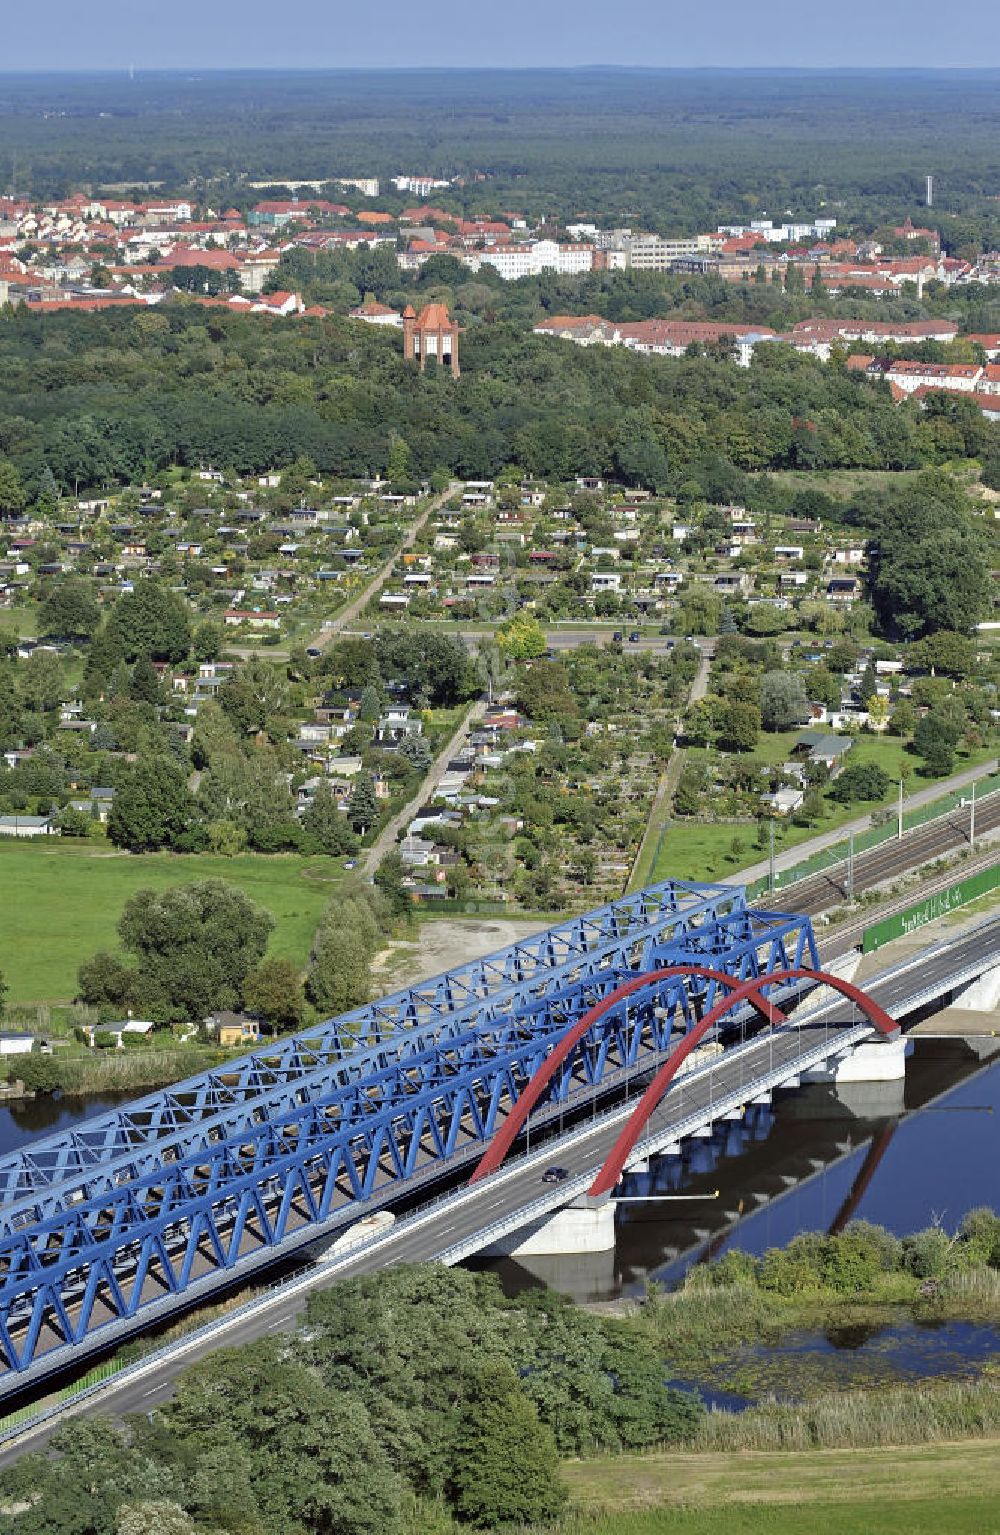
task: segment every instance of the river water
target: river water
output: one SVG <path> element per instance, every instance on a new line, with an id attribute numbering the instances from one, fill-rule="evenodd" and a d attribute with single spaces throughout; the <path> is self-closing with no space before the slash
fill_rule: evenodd
<path id="1" fill-rule="evenodd" d="M 510 1293 L 530 1284 L 545 1283 L 583 1302 L 641 1295 L 650 1280 L 671 1287 L 680 1282 L 691 1265 L 718 1257 L 732 1245 L 754 1253 L 785 1244 L 800 1231 L 837 1230 L 853 1218 L 871 1220 L 902 1236 L 938 1220 L 953 1230 L 967 1210 L 981 1204 L 1000 1209 L 1000 1053 L 984 1062 L 961 1040 L 915 1039 L 903 1083 L 863 1084 L 840 1088 L 808 1086 L 776 1096 L 771 1107 L 755 1107 L 742 1122 L 720 1126 L 710 1140 L 687 1142 L 680 1157 L 655 1158 L 647 1174 L 628 1174 L 624 1194 L 670 1196 L 662 1200 L 619 1204 L 616 1249 L 603 1255 L 489 1261 Z M 983 1047 L 1000 1051 L 1000 1040 L 987 1040 Z"/>
<path id="2" fill-rule="evenodd" d="M 106 1093 L 83 1098 L 59 1097 L 45 1094 L 33 1099 L 17 1100 L 0 1108 L 0 1156 L 22 1149 L 33 1142 L 58 1131 L 64 1131 L 105 1110 L 127 1101 L 136 1095 L 127 1093 Z"/>

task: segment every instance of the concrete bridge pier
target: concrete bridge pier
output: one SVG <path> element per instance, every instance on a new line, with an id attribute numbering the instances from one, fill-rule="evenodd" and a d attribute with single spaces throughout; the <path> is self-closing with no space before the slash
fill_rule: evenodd
<path id="1" fill-rule="evenodd" d="M 520 1257 L 599 1253 L 613 1249 L 615 1245 L 615 1221 L 616 1201 L 611 1198 L 593 1198 L 584 1194 L 567 1206 L 522 1227 L 482 1250 L 485 1257 Z"/>
<path id="2" fill-rule="evenodd" d="M 905 1064 L 907 1055 L 912 1052 L 912 1043 L 901 1035 L 891 1040 L 869 1040 L 856 1045 L 847 1055 L 833 1058 L 823 1066 L 803 1074 L 803 1082 L 827 1084 L 831 1087 L 842 1110 L 854 1117 L 864 1119 L 890 1117 L 902 1112 L 905 1089 Z"/>
<path id="3" fill-rule="evenodd" d="M 802 1073 L 801 1081 L 808 1083 L 832 1083 L 838 1086 L 847 1083 L 895 1082 L 905 1079 L 905 1058 L 912 1050 L 912 1044 L 901 1035 L 890 1040 L 866 1040 L 854 1046 L 847 1054 L 833 1057 L 823 1065 Z"/>
<path id="4" fill-rule="evenodd" d="M 1000 966 L 996 966 L 985 972 L 969 985 L 956 993 L 953 1000 L 953 1005 L 969 1011 L 988 1013 L 1000 1007 Z"/>

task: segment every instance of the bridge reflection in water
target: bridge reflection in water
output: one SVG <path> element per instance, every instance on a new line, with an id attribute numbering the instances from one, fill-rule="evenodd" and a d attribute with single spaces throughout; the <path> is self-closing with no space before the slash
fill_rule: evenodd
<path id="1" fill-rule="evenodd" d="M 585 1303 L 641 1296 L 648 1282 L 677 1285 L 691 1266 L 719 1256 L 731 1246 L 758 1253 L 805 1230 L 837 1231 L 855 1217 L 882 1222 L 901 1235 L 941 1217 L 953 1225 L 967 1209 L 981 1203 L 1000 1204 L 1000 1171 L 986 1151 L 1000 1107 L 1000 1038 L 986 1042 L 988 1054 L 955 1040 L 915 1040 L 904 1083 L 867 1084 L 862 1095 L 853 1086 L 813 1085 L 749 1108 L 743 1119 L 720 1124 L 712 1137 L 686 1141 L 679 1155 L 655 1157 L 646 1170 L 626 1173 L 621 1192 L 633 1195 L 683 1195 L 683 1201 L 619 1203 L 616 1248 L 604 1253 L 495 1260 L 471 1259 L 471 1266 L 496 1270 L 509 1294 L 542 1283 Z M 949 1166 L 939 1167 L 945 1139 Z M 922 1168 L 921 1178 L 913 1180 L 913 1165 Z"/>

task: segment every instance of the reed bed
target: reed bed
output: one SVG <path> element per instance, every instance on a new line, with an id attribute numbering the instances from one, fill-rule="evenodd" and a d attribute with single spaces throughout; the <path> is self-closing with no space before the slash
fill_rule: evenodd
<path id="1" fill-rule="evenodd" d="M 993 1317 L 1000 1315 L 1000 1271 L 985 1266 L 951 1273 L 940 1281 L 935 1300 L 941 1306 L 951 1315 L 956 1314 L 982 1313 Z"/>
<path id="2" fill-rule="evenodd" d="M 694 1286 L 673 1292 L 658 1292 L 648 1298 L 641 1312 L 642 1324 L 648 1327 L 669 1362 L 677 1368 L 686 1362 L 701 1365 L 739 1346 L 777 1337 L 788 1323 L 780 1301 L 748 1285 L 711 1289 Z"/>
<path id="3" fill-rule="evenodd" d="M 701 1451 L 800 1450 L 879 1447 L 992 1436 L 1000 1432 L 1000 1393 L 995 1382 L 986 1379 L 977 1381 L 946 1381 L 831 1393 L 800 1404 L 768 1402 L 738 1414 L 717 1410 L 707 1413 L 688 1448 Z"/>
<path id="4" fill-rule="evenodd" d="M 220 1063 L 224 1058 L 216 1048 L 186 1045 L 172 1049 L 96 1050 L 78 1055 L 63 1055 L 61 1051 L 56 1058 L 60 1089 L 68 1096 L 137 1090 L 166 1085 Z"/>

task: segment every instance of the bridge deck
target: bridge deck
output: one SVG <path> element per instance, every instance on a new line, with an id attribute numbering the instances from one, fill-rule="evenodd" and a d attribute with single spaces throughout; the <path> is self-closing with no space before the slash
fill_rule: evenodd
<path id="1" fill-rule="evenodd" d="M 522 1160 L 480 1185 L 442 1197 L 433 1207 L 402 1219 L 390 1235 L 336 1262 L 327 1273 L 357 1272 L 389 1262 L 435 1258 L 454 1262 L 488 1245 L 498 1236 L 560 1205 L 586 1188 L 605 1156 L 631 1106 L 600 1114 L 596 1096 L 594 1122 L 572 1127 L 544 1151 Z M 850 1004 L 838 999 L 814 1010 L 809 1020 L 738 1046 L 708 1068 L 679 1079 L 650 1126 L 650 1144 L 656 1146 L 685 1135 L 756 1093 L 778 1084 L 793 1072 L 839 1052 L 870 1031 L 853 1017 Z M 873 982 L 869 990 L 889 1010 L 912 1010 L 995 961 L 1000 923 L 994 920 Z M 26 1369 L 0 1376 L 0 1395 L 8 1395 L 66 1363 L 69 1350 L 49 1322 Z M 244 1221 L 237 1234 L 242 1272 L 249 1273 L 275 1259 L 259 1217 L 269 1219 L 280 1196 L 264 1189 L 258 1215 Z M 220 1283 L 220 1254 L 210 1238 L 199 1242 L 186 1285 L 184 1303 L 200 1299 Z M 291 1197 L 285 1188 L 288 1252 L 314 1241 L 318 1233 L 309 1208 L 309 1179 Z M 154 1267 L 143 1279 L 143 1323 L 155 1322 L 180 1304 Z M 107 1309 L 94 1320 L 106 1323 L 72 1350 L 75 1356 L 135 1332 L 137 1323 Z M 569 1184 L 541 1185 L 540 1172 L 554 1160 L 570 1169 Z M 452 1166 L 479 1155 L 481 1143 L 471 1141 Z M 71 1323 L 77 1300 L 67 1296 L 67 1314 Z M 27 1325 L 24 1318 L 10 1317 L 15 1331 Z M 364 1212 L 390 1199 L 365 1202 Z"/>

